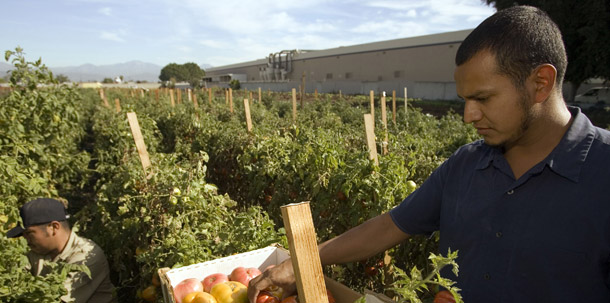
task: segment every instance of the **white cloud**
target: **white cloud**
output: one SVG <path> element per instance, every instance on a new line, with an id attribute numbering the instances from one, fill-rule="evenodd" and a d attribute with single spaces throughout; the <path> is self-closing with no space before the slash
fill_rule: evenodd
<path id="1" fill-rule="evenodd" d="M 108 7 L 103 7 L 98 10 L 99 13 L 106 16 L 111 16 L 112 14 L 112 8 Z"/>
<path id="2" fill-rule="evenodd" d="M 125 39 L 120 36 L 124 35 L 125 34 L 120 31 L 118 32 L 114 32 L 102 31 L 100 34 L 100 38 L 104 40 L 106 40 L 118 42 L 125 42 Z"/>
<path id="3" fill-rule="evenodd" d="M 176 50 L 177 49 L 182 52 L 189 53 L 193 51 L 192 47 L 185 45 L 178 45 L 180 46 L 176 46 Z"/>
<path id="4" fill-rule="evenodd" d="M 209 39 L 202 39 L 204 40 L 199 40 L 199 44 L 204 46 L 214 48 L 218 48 L 218 49 L 227 47 L 227 44 L 217 40 Z"/>

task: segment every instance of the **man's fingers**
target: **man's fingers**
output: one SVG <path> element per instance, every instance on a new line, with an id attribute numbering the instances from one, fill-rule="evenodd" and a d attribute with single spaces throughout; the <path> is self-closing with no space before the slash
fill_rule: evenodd
<path id="1" fill-rule="evenodd" d="M 260 290 L 267 288 L 270 284 L 268 278 L 263 277 L 266 275 L 262 274 L 250 280 L 247 290 L 250 303 L 255 303 Z"/>

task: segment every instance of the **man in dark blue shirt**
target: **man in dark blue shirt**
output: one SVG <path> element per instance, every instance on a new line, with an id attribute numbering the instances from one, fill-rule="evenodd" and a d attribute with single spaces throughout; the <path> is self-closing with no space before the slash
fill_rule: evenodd
<path id="1" fill-rule="evenodd" d="M 448 271 L 442 274 L 456 281 L 465 302 L 610 302 L 610 132 L 596 127 L 576 108 L 567 108 L 561 92 L 567 61 L 560 31 L 545 13 L 533 7 L 519 6 L 500 11 L 484 21 L 464 40 L 457 52 L 455 76 L 457 93 L 465 102 L 464 121 L 473 124 L 483 139 L 460 148 L 430 176 L 422 186 L 391 211 L 374 218 L 319 246 L 322 264 L 344 263 L 365 259 L 402 242 L 414 234 L 427 234 L 440 229 L 440 253 L 458 250 L 459 278 Z M 290 262 L 285 262 L 250 282 L 249 297 L 252 303 L 259 290 L 273 284 L 290 288 L 294 281 Z"/>

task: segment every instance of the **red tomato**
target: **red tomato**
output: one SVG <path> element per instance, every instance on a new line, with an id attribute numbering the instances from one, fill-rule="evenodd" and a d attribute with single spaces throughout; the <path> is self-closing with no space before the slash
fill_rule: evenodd
<path id="1" fill-rule="evenodd" d="M 329 302 L 330 303 L 335 303 L 336 301 L 334 297 L 331 292 L 327 289 L 327 294 Z"/>
<path id="2" fill-rule="evenodd" d="M 290 296 L 283 299 L 280 303 L 299 303 L 298 299 L 296 295 L 292 295 L 294 296 Z M 334 297 L 330 291 L 328 290 L 327 289 L 327 294 L 329 303 L 336 303 L 336 301 Z"/>
<path id="3" fill-rule="evenodd" d="M 280 301 L 277 297 L 272 295 L 268 292 L 267 291 L 264 291 L 260 292 L 257 298 L 256 303 L 279 303 Z"/>
<path id="4" fill-rule="evenodd" d="M 455 303 L 455 300 L 453 296 L 450 292 L 446 290 L 441 290 L 443 291 L 440 291 L 436 294 L 433 302 L 436 303 Z"/>
<path id="5" fill-rule="evenodd" d="M 298 303 L 297 298 L 297 296 L 296 295 L 292 295 L 294 296 L 290 296 L 285 298 L 280 302 L 283 303 Z"/>
<path id="6" fill-rule="evenodd" d="M 374 266 L 368 266 L 366 267 L 365 268 L 365 273 L 369 276 L 373 276 L 377 274 L 378 272 L 377 268 Z"/>

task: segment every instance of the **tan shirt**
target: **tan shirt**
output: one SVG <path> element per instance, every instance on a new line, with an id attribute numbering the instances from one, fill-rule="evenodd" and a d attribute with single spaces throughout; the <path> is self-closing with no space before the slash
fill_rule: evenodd
<path id="1" fill-rule="evenodd" d="M 85 272 L 71 272 L 64 283 L 64 285 L 68 291 L 67 295 L 61 297 L 63 302 L 86 303 L 84 302 L 102 303 L 115 302 L 114 293 L 114 287 L 111 282 L 109 276 L 109 268 L 108 263 L 102 249 L 92 241 L 88 239 L 80 237 L 72 231 L 66 246 L 60 254 L 51 260 L 50 256 L 39 255 L 31 251 L 27 255 L 31 265 L 31 273 L 36 276 L 48 274 L 50 270 L 49 266 L 45 266 L 46 261 L 51 261 L 56 262 L 61 261 L 70 264 L 83 264 L 87 266 L 92 274 L 90 279 Z"/>

